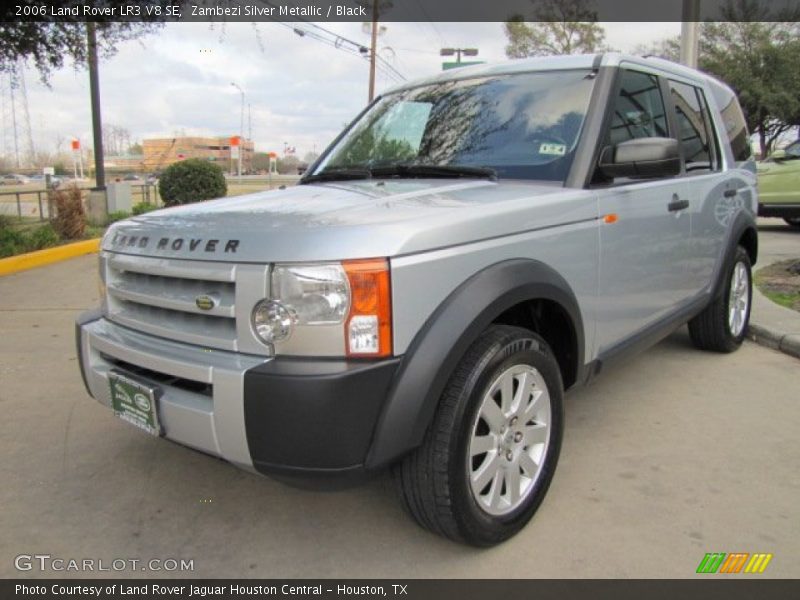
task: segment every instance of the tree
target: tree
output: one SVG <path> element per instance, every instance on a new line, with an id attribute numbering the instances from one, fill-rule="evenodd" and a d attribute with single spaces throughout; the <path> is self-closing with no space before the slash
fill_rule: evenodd
<path id="1" fill-rule="evenodd" d="M 296 173 L 297 168 L 300 163 L 299 159 L 293 155 L 286 155 L 277 160 L 277 164 L 276 166 L 278 173 L 283 174 Z"/>
<path id="2" fill-rule="evenodd" d="M 680 36 L 671 38 L 667 38 L 644 44 L 640 44 L 633 49 L 633 54 L 641 56 L 652 56 L 676 62 L 680 62 Z"/>
<path id="3" fill-rule="evenodd" d="M 127 154 L 135 156 L 141 156 L 143 153 L 143 147 L 141 143 L 137 142 L 132 144 L 128 147 Z"/>
<path id="4" fill-rule="evenodd" d="M 130 132 L 126 128 L 110 123 L 105 123 L 103 130 L 103 143 L 104 153 L 111 156 L 116 156 L 124 154 L 130 145 Z"/>
<path id="5" fill-rule="evenodd" d="M 59 17 L 59 21 L 32 21 L 18 20 L 8 13 L 14 7 L 10 4 L 3 7 L 4 18 L 0 23 L 0 71 L 8 72 L 20 61 L 30 61 L 38 69 L 42 82 L 47 83 L 53 71 L 64 66 L 65 58 L 70 57 L 76 66 L 87 65 L 86 24 L 78 21 L 78 17 Z M 158 29 L 164 23 L 150 22 L 97 22 L 98 51 L 103 59 L 115 55 L 117 45 L 122 42 L 139 38 Z M 53 2 L 52 5 L 81 7 L 85 2 Z M 40 6 L 38 2 L 22 1 L 13 4 L 20 5 Z M 116 4 L 99 0 L 93 3 L 93 7 Z"/>
<path id="6" fill-rule="evenodd" d="M 739 97 L 750 131 L 758 136 L 762 158 L 770 152 L 776 140 L 787 131 L 800 123 L 800 42 L 797 37 L 800 32 L 800 25 L 794 21 L 777 22 L 747 21 L 752 15 L 743 11 L 753 8 L 753 3 L 741 0 L 735 5 L 729 4 L 737 10 L 727 17 L 735 19 L 727 22 L 704 23 L 701 36 L 699 67 L 729 84 Z"/>
<path id="7" fill-rule="evenodd" d="M 588 8 L 586 0 L 542 0 L 535 3 L 536 8 L 533 14 L 535 22 L 527 23 L 521 15 L 514 16 L 504 24 L 504 30 L 509 42 L 506 48 L 506 55 L 510 58 L 522 58 L 530 56 L 539 56 L 580 53 L 593 53 L 601 50 L 604 44 L 605 32 L 602 26 L 597 23 L 597 13 Z"/>

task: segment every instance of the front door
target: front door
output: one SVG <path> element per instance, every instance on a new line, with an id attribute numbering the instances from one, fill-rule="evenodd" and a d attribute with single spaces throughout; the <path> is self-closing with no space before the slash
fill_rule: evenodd
<path id="1" fill-rule="evenodd" d="M 685 181 L 679 177 L 656 179 L 627 179 L 607 180 L 598 172 L 592 184 L 597 194 L 600 219 L 600 264 L 597 309 L 597 333 L 598 349 L 602 353 L 623 340 L 668 316 L 678 305 L 684 276 L 690 229 Z M 645 72 L 623 69 L 613 114 L 605 138 L 605 145 L 614 145 L 631 139 L 649 137 L 672 137 L 666 112 L 666 104 L 658 77 Z"/>

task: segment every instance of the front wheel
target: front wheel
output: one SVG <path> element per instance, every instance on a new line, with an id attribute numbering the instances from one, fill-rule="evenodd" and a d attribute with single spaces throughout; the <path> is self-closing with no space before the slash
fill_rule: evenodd
<path id="1" fill-rule="evenodd" d="M 791 227 L 800 229 L 800 217 L 788 217 L 784 218 L 785 222 Z"/>
<path id="2" fill-rule="evenodd" d="M 561 444 L 563 415 L 562 408 L 563 386 L 558 365 L 547 343 L 539 336 L 525 329 L 495 324 L 487 329 L 468 351 L 448 383 L 432 423 L 421 446 L 394 469 L 395 480 L 406 509 L 423 527 L 457 541 L 479 546 L 489 546 L 502 542 L 517 533 L 531 518 L 546 494 L 556 466 Z"/>
<path id="3" fill-rule="evenodd" d="M 746 250 L 738 246 L 732 264 L 728 267 L 725 287 L 722 294 L 701 313 L 689 322 L 689 331 L 693 344 L 700 349 L 721 352 L 732 352 L 740 346 L 744 339 L 749 321 L 752 301 L 752 279 L 750 258 Z"/>

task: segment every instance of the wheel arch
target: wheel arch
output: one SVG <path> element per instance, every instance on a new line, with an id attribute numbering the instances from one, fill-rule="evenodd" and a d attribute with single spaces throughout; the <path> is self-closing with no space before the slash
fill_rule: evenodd
<path id="1" fill-rule="evenodd" d="M 532 259 L 512 259 L 491 265 L 476 273 L 457 288 L 438 306 L 412 341 L 399 367 L 376 427 L 372 445 L 366 460 L 366 468 L 376 468 L 388 464 L 419 445 L 432 419 L 445 385 L 470 346 L 490 324 L 495 323 L 544 328 L 546 335 L 537 330 L 551 345 L 562 372 L 566 387 L 582 379 L 584 363 L 584 330 L 578 301 L 567 281 L 550 266 Z M 567 326 L 567 332 L 559 331 L 558 326 Z"/>
<path id="2" fill-rule="evenodd" d="M 755 265 L 758 257 L 758 239 L 757 226 L 753 215 L 749 212 L 743 210 L 738 212 L 728 229 L 724 246 L 724 250 L 718 261 L 713 279 L 713 286 L 710 298 L 712 302 L 723 293 L 725 286 L 725 275 L 734 258 L 738 246 L 744 247 L 748 254 L 752 265 Z"/>
<path id="3" fill-rule="evenodd" d="M 758 238 L 755 226 L 748 226 L 740 233 L 738 241 L 738 245 L 744 247 L 747 252 L 751 262 L 751 264 L 755 265 L 758 257 Z"/>

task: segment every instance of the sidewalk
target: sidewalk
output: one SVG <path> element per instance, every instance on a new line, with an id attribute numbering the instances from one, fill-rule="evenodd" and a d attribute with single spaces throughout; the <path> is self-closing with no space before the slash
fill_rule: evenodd
<path id="1" fill-rule="evenodd" d="M 748 337 L 759 344 L 778 350 L 795 357 L 800 358 L 800 313 L 774 303 L 765 296 L 754 285 L 753 290 L 753 302 Z"/>

